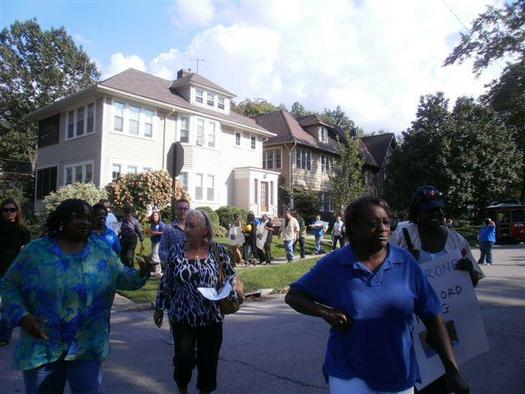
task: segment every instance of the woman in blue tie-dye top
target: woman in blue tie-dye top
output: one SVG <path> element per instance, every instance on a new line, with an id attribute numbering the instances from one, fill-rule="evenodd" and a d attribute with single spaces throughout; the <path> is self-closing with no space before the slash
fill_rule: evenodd
<path id="1" fill-rule="evenodd" d="M 63 202 L 49 216 L 47 222 L 47 235 L 28 244 L 18 256 L 5 275 L 0 290 L 5 303 L 5 313 L 12 327 L 19 325 L 22 329 L 15 351 L 14 367 L 23 370 L 26 393 L 49 392 L 62 392 L 67 381 L 72 393 L 99 393 L 99 377 L 101 362 L 109 355 L 109 315 L 116 289 L 134 290 L 143 286 L 149 275 L 149 265 L 143 261 L 139 271 L 125 268 L 113 250 L 104 242 L 89 238 L 93 216 L 91 208 L 84 200 L 71 199 Z"/>

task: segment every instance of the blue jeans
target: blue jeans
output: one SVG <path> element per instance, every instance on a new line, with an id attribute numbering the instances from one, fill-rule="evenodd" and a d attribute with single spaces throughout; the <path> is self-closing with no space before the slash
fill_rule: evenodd
<path id="1" fill-rule="evenodd" d="M 292 261 L 294 257 L 293 246 L 294 241 L 290 240 L 291 241 L 284 241 L 284 245 L 286 253 L 286 256 L 288 261 Z"/>
<path id="2" fill-rule="evenodd" d="M 101 362 L 93 360 L 81 360 L 67 361 L 62 360 L 51 363 L 32 369 L 23 371 L 23 377 L 26 390 L 26 394 L 48 394 L 63 393 L 65 387 L 66 381 L 69 385 L 71 394 L 102 394 L 100 386 L 101 376 L 100 377 Z"/>
<path id="3" fill-rule="evenodd" d="M 480 243 L 480 258 L 478 262 L 478 264 L 483 264 L 486 257 L 486 261 L 488 265 L 492 264 L 492 252 L 493 242 L 483 241 L 481 242 Z"/>
<path id="4" fill-rule="evenodd" d="M 316 254 L 320 254 L 321 252 L 321 241 L 323 237 L 321 236 L 317 236 L 316 234 L 315 239 L 315 252 Z"/>

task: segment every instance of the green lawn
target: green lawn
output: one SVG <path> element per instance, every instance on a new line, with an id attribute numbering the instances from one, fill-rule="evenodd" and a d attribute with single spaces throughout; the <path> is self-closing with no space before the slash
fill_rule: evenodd
<path id="1" fill-rule="evenodd" d="M 462 227 L 458 227 L 453 229 L 465 237 L 469 243 L 471 247 L 477 247 L 478 245 L 478 238 L 479 232 L 482 227 L 483 226 L 466 226 Z"/>

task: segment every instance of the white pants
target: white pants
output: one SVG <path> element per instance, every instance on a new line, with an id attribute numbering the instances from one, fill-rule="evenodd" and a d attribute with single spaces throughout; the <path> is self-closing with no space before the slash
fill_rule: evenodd
<path id="1" fill-rule="evenodd" d="M 413 387 L 406 390 L 393 392 L 387 391 L 376 391 L 369 388 L 365 381 L 358 378 L 354 378 L 347 380 L 340 379 L 335 377 L 329 376 L 329 385 L 331 394 L 414 394 L 414 389 Z"/>
<path id="2" fill-rule="evenodd" d="M 155 271 L 153 272 L 156 274 L 160 274 L 161 272 L 161 267 L 159 253 L 160 242 L 155 242 L 157 243 L 152 243 L 151 257 L 153 263 L 157 263 L 154 266 Z"/>

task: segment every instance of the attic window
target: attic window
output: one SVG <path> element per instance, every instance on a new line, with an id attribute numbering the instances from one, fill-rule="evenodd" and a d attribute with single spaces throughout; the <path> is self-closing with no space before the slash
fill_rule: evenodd
<path id="1" fill-rule="evenodd" d="M 214 107 L 215 95 L 213 93 L 207 92 L 207 105 L 213 107 Z"/>
<path id="2" fill-rule="evenodd" d="M 224 110 L 225 106 L 225 98 L 221 96 L 218 96 L 218 108 Z"/>
<path id="3" fill-rule="evenodd" d="M 196 88 L 196 92 L 195 101 L 202 104 L 203 102 L 204 90 L 199 88 Z"/>
<path id="4" fill-rule="evenodd" d="M 327 130 L 326 128 L 321 126 L 320 129 L 319 136 L 319 140 L 322 142 L 326 142 L 327 140 Z"/>

